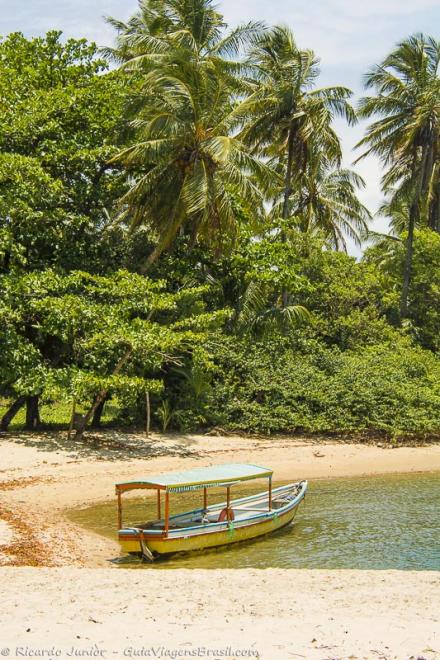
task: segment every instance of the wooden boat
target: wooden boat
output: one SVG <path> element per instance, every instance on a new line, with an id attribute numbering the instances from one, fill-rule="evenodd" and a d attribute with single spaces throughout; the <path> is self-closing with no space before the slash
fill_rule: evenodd
<path id="1" fill-rule="evenodd" d="M 242 464 L 227 464 L 182 472 L 168 473 L 134 481 L 116 484 L 116 492 L 118 500 L 118 534 L 120 545 L 125 552 L 139 555 L 151 561 L 160 555 L 210 548 L 253 539 L 277 530 L 293 521 L 298 508 L 306 493 L 307 481 L 301 481 L 272 489 L 272 470 L 254 465 Z M 124 527 L 122 519 L 122 494 L 137 489 L 157 490 L 157 519 L 137 524 L 131 527 Z M 178 493 L 203 490 L 203 507 L 170 516 L 170 499 Z M 231 488 L 243 482 L 263 478 L 268 479 L 268 491 L 231 501 Z M 226 490 L 226 501 L 208 506 L 208 488 L 223 486 Z M 162 499 L 164 500 L 164 518 L 161 517 Z"/>

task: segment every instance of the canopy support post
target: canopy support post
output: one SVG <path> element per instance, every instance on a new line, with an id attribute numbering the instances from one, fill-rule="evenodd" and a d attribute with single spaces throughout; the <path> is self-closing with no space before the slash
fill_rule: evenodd
<path id="1" fill-rule="evenodd" d="M 121 496 L 121 492 L 118 488 L 117 494 L 118 506 L 118 530 L 122 529 L 122 505 Z"/>
<path id="2" fill-rule="evenodd" d="M 157 516 L 160 521 L 161 515 L 161 496 L 160 489 L 157 489 Z"/>
<path id="3" fill-rule="evenodd" d="M 207 508 L 207 489 L 208 488 L 204 487 L 203 492 L 203 506 L 205 512 Z"/>
<path id="4" fill-rule="evenodd" d="M 165 525 L 164 529 L 166 538 L 168 536 L 169 528 L 169 493 L 170 492 L 166 491 L 165 496 Z"/>
<path id="5" fill-rule="evenodd" d="M 228 485 L 227 490 L 227 502 L 226 506 L 227 512 L 227 520 L 230 521 L 230 488 Z"/>
<path id="6" fill-rule="evenodd" d="M 269 480 L 269 484 L 268 499 L 268 503 L 269 511 L 273 510 L 272 509 L 272 478 L 270 475 Z"/>

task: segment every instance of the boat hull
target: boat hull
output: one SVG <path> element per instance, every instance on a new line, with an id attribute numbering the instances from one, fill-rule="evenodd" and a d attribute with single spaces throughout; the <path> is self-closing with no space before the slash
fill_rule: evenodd
<path id="1" fill-rule="evenodd" d="M 254 522 L 230 523 L 217 530 L 188 534 L 177 536 L 171 533 L 168 537 L 160 536 L 152 536 L 143 533 L 143 541 L 153 555 L 162 555 L 206 549 L 251 540 L 273 532 L 287 525 L 293 521 L 300 503 L 299 501 L 295 506 L 286 511 L 278 513 L 276 511 L 263 519 Z M 127 553 L 141 554 L 141 541 L 140 534 L 124 534 L 124 529 L 119 532 L 119 540 L 122 550 Z"/>

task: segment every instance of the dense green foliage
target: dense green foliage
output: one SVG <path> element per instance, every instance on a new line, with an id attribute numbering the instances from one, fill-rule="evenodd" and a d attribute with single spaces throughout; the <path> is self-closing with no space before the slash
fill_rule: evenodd
<path id="1" fill-rule="evenodd" d="M 330 348 L 315 340 L 298 340 L 291 345 L 287 341 L 252 342 L 234 339 L 223 345 L 217 356 L 218 376 L 214 378 L 206 406 L 205 415 L 209 420 L 227 428 L 265 433 L 282 432 L 383 432 L 395 436 L 402 434 L 428 435 L 437 433 L 440 425 L 440 362 L 432 356 L 401 341 L 398 345 L 382 344 L 365 347 L 362 351 L 344 350 L 334 347 Z"/>
<path id="2" fill-rule="evenodd" d="M 0 379 L 1 431 L 17 420 L 29 429 L 52 423 L 69 426 L 79 439 L 87 427 L 109 422 L 190 431 L 213 427 L 257 433 L 354 433 L 425 437 L 440 434 L 440 136 L 439 43 L 419 35 L 406 40 L 365 77 L 373 95 L 362 100 L 358 112 L 350 103 L 351 91 L 341 86 L 319 86 L 319 60 L 312 51 L 299 48 L 289 28 L 251 23 L 229 31 L 211 0 L 141 0 L 138 13 L 125 23 L 114 20 L 116 46 L 103 52 L 84 40 L 64 40 L 58 31 L 31 40 L 14 33 L 0 41 Z M 376 236 L 359 262 L 345 253 L 346 244 L 368 238 L 370 215 L 357 196 L 364 183 L 356 172 L 342 168 L 342 150 L 334 119 L 355 123 L 358 116 L 377 118 L 367 129 L 361 147 L 380 156 L 385 167 L 383 212 L 390 217 L 390 236 Z"/>
<path id="3" fill-rule="evenodd" d="M 117 151 L 124 120 L 123 110 L 130 81 L 116 72 L 101 75 L 108 67 L 106 61 L 97 57 L 98 49 L 84 40 L 62 43 L 60 32 L 50 32 L 46 37 L 28 41 L 21 34 L 12 34 L 0 44 L 0 269 L 7 270 L 23 267 L 27 270 L 40 269 L 55 266 L 63 269 L 80 268 L 102 270 L 113 257 L 114 247 L 105 234 L 115 204 L 126 188 L 126 175 L 110 165 L 109 160 Z"/>

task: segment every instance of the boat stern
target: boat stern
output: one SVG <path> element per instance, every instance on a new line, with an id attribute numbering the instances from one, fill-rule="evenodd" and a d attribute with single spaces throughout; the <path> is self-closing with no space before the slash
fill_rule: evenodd
<path id="1" fill-rule="evenodd" d="M 121 549 L 124 553 L 131 554 L 142 554 L 141 541 L 140 534 L 140 530 L 133 528 L 127 528 L 118 530 L 118 539 Z"/>

